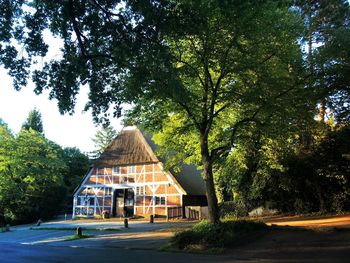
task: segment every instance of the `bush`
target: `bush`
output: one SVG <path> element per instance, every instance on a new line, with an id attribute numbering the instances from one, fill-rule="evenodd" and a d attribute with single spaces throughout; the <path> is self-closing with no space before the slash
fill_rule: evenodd
<path id="1" fill-rule="evenodd" d="M 222 218 L 234 218 L 247 216 L 249 208 L 247 207 L 242 199 L 243 198 L 237 198 L 237 200 L 235 201 L 227 201 L 219 204 L 220 216 Z"/>
<path id="2" fill-rule="evenodd" d="M 212 248 L 223 248 L 229 246 L 233 244 L 242 238 L 261 231 L 267 227 L 264 223 L 245 220 L 239 220 L 235 221 L 224 221 L 216 225 L 210 223 L 206 221 L 202 221 L 194 226 L 191 230 L 188 230 L 176 233 L 170 240 L 170 247 L 177 249 L 183 249 L 187 250 L 195 247 L 203 249 Z"/>

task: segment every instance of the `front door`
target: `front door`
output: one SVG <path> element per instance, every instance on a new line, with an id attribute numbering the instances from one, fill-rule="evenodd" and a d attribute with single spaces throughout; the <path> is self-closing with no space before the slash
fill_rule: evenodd
<path id="1" fill-rule="evenodd" d="M 127 188 L 129 189 L 116 189 L 114 192 L 114 198 L 113 215 L 119 217 L 129 217 L 134 215 L 134 192 L 132 188 Z"/>
<path id="2" fill-rule="evenodd" d="M 114 200 L 113 215 L 119 217 L 123 217 L 124 215 L 124 189 L 116 189 L 114 192 Z"/>
<path id="3" fill-rule="evenodd" d="M 131 188 L 127 188 L 129 189 L 125 189 L 125 198 L 124 202 L 125 206 L 125 215 L 126 217 L 130 217 L 134 215 L 134 190 Z"/>

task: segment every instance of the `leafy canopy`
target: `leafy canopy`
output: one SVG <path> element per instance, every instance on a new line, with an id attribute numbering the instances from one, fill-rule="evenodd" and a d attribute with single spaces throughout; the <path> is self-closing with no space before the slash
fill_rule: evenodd
<path id="1" fill-rule="evenodd" d="M 42 119 L 40 111 L 35 108 L 31 111 L 30 111 L 26 120 L 21 127 L 27 130 L 32 129 L 40 133 L 43 133 L 43 126 Z"/>
<path id="2" fill-rule="evenodd" d="M 47 218 L 58 212 L 62 207 L 62 202 L 64 199 L 65 189 L 63 185 L 62 175 L 66 168 L 58 152 L 56 147 L 41 134 L 32 129 L 28 131 L 24 129 L 16 136 L 13 136 L 7 128 L 0 125 L 0 215 L 8 220 L 19 222 L 26 222 L 40 218 Z"/>
<path id="3" fill-rule="evenodd" d="M 94 157 L 96 157 L 96 158 L 101 155 L 104 151 L 111 143 L 117 135 L 117 133 L 114 129 L 113 127 L 108 125 L 109 126 L 104 126 L 99 130 L 96 133 L 94 138 L 92 138 L 93 141 L 95 145 L 95 150 L 93 153 Z"/>
<path id="4" fill-rule="evenodd" d="M 120 114 L 121 102 L 132 103 L 134 107 L 130 114 L 131 121 L 141 122 L 154 129 L 168 128 L 169 133 L 185 145 L 183 153 L 193 156 L 202 166 L 207 192 L 210 222 L 218 223 L 217 201 L 214 189 L 213 164 L 226 155 L 235 145 L 237 131 L 252 126 L 264 125 L 272 120 L 277 125 L 282 121 L 288 121 L 288 116 L 294 113 L 298 106 L 305 104 L 302 86 L 304 79 L 302 55 L 297 42 L 303 27 L 297 15 L 291 10 L 289 1 L 255 0 L 220 1 L 216 0 L 140 1 L 105 1 L 101 0 L 83 1 L 79 0 L 57 1 L 46 0 L 38 1 L 2 1 L 1 7 L 4 13 L 0 22 L 1 38 L 0 60 L 14 78 L 16 88 L 25 85 L 29 67 L 38 57 L 46 54 L 47 48 L 43 40 L 43 31 L 47 29 L 64 40 L 62 56 L 54 59 L 32 73 L 32 78 L 36 85 L 35 93 L 40 93 L 45 89 L 50 89 L 50 98 L 57 98 L 60 112 L 72 112 L 80 85 L 88 83 L 90 88 L 88 108 L 92 109 L 96 121 L 107 118 L 107 110 L 112 107 L 116 117 Z M 14 38 L 25 52 L 19 54 L 14 45 Z M 195 147 L 188 144 L 182 135 L 189 136 Z"/>

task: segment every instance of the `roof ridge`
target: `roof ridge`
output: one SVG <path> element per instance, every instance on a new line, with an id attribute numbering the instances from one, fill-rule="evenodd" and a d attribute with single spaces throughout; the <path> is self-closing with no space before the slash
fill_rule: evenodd
<path id="1" fill-rule="evenodd" d="M 135 126 L 131 126 L 127 127 L 124 127 L 113 140 L 96 161 L 94 165 L 109 166 L 122 165 L 127 164 L 154 163 L 159 162 L 159 160 L 155 154 L 140 130 Z"/>
<path id="2" fill-rule="evenodd" d="M 145 147 L 147 152 L 152 156 L 152 159 L 154 159 L 158 162 L 160 161 L 149 144 L 146 139 L 144 135 L 141 131 L 140 129 L 139 129 L 135 126 L 136 127 L 136 131 L 141 139 L 141 140 Z"/>

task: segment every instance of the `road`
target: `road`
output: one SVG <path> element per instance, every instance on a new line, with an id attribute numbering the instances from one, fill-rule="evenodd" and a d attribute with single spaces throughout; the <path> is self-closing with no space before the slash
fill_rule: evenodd
<path id="1" fill-rule="evenodd" d="M 222 255 L 224 256 L 201 255 L 178 253 L 172 253 L 160 252 L 152 250 L 131 250 L 120 248 L 83 248 L 61 247 L 55 247 L 43 245 L 32 245 L 10 244 L 2 244 L 0 251 L 0 262 L 5 263 L 71 263 L 84 263 L 107 262 L 131 262 L 171 263 L 182 262 L 190 263 L 211 262 L 232 262 L 232 256 Z"/>
<path id="2" fill-rule="evenodd" d="M 121 231 L 89 231 L 96 236 L 92 238 L 72 241 L 63 241 L 75 231 L 59 230 L 30 230 L 28 225 L 13 228 L 11 232 L 0 233 L 0 263 L 15 263 L 59 262 L 66 263 L 71 262 L 78 263 L 101 262 L 144 262 L 148 263 L 167 262 L 205 263 L 210 262 L 224 263 L 229 262 L 235 263 L 246 262 L 270 262 L 277 263 L 304 262 L 309 263 L 350 262 L 350 228 L 345 227 L 349 224 L 343 224 L 344 228 L 337 224 L 337 228 L 298 229 L 290 228 L 274 228 L 264 235 L 252 240 L 242 242 L 234 248 L 229 250 L 223 255 L 213 255 L 160 252 L 156 250 L 164 244 L 172 233 L 166 230 L 171 226 L 180 227 L 187 224 L 193 224 L 187 222 L 150 224 L 142 222 L 135 223 L 130 225 L 130 229 L 121 229 Z M 76 226 L 77 222 L 66 223 L 56 222 L 42 225 L 48 227 Z M 101 222 L 86 222 L 83 227 L 97 227 L 107 223 Z M 109 225 L 104 227 L 122 227 L 121 223 L 113 223 Z M 343 222 L 343 217 L 338 220 Z M 282 218 L 280 222 L 286 222 Z M 336 219 L 332 218 L 331 223 Z"/>

